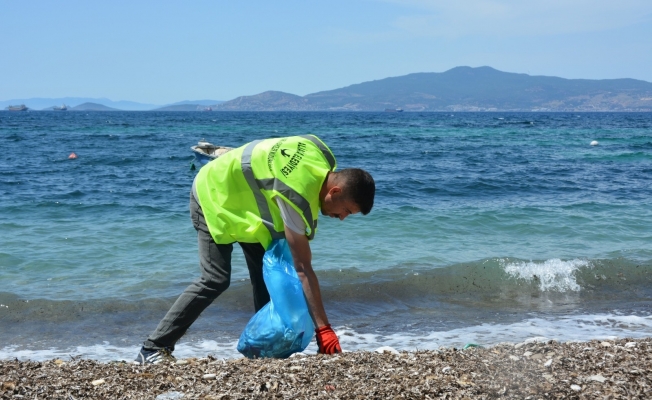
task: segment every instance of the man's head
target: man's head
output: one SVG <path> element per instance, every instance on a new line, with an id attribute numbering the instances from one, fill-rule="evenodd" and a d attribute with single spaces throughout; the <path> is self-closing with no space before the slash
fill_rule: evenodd
<path id="1" fill-rule="evenodd" d="M 320 194 L 321 210 L 322 214 L 342 220 L 349 215 L 360 212 L 364 215 L 368 214 L 373 206 L 375 193 L 375 182 L 369 173 L 361 169 L 354 168 L 350 168 L 335 172 L 331 172 L 328 176 Z"/>

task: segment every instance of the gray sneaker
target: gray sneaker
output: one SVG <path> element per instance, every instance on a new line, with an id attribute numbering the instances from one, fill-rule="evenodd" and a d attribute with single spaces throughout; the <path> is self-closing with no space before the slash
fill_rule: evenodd
<path id="1" fill-rule="evenodd" d="M 166 348 L 154 350 L 146 349 L 143 346 L 139 352 L 139 353 L 134 361 L 134 363 L 143 365 L 148 364 L 157 364 L 166 361 L 173 362 L 177 359 L 172 355 L 170 350 Z"/>

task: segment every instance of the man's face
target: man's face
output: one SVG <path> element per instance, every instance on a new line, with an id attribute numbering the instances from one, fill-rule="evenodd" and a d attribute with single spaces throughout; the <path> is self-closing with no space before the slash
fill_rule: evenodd
<path id="1" fill-rule="evenodd" d="M 359 206 L 352 200 L 348 199 L 343 196 L 341 190 L 337 187 L 333 187 L 325 197 L 321 205 L 321 211 L 323 215 L 325 215 L 343 220 L 348 216 L 360 212 Z"/>

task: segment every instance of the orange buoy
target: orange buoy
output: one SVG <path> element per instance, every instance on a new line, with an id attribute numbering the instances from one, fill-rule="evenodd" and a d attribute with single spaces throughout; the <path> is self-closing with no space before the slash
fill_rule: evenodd
<path id="1" fill-rule="evenodd" d="M 68 157 L 68 159 L 76 159 L 77 157 L 77 156 L 73 151 Z"/>

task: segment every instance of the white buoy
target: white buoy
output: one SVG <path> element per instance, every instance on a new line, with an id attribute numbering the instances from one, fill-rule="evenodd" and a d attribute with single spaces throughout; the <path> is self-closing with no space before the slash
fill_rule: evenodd
<path id="1" fill-rule="evenodd" d="M 592 141 L 591 141 L 590 145 L 592 146 L 596 146 L 600 143 L 598 141 L 594 140 Z"/>

